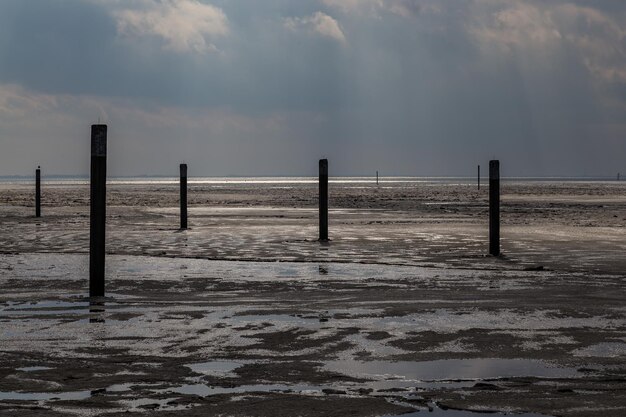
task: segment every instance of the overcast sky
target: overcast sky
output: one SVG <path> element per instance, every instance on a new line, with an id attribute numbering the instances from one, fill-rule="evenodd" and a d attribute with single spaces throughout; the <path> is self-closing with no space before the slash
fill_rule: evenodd
<path id="1" fill-rule="evenodd" d="M 177 174 L 179 162 L 188 162 L 191 175 L 314 175 L 319 157 L 330 158 L 330 175 L 398 175 L 474 175 L 477 163 L 485 166 L 493 156 L 501 160 L 503 175 L 626 175 L 626 1 L 611 0 L 147 0 L 1 0 L 0 5 L 0 175 L 31 174 L 38 164 L 49 174 L 88 174 L 90 125 L 99 121 L 109 124 L 109 175 Z"/>

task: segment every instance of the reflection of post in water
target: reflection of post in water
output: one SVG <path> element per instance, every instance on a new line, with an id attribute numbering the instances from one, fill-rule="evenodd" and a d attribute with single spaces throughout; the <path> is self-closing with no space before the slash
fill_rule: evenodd
<path id="1" fill-rule="evenodd" d="M 90 301 L 89 306 L 89 323 L 105 323 L 105 314 L 106 310 L 104 301 Z"/>

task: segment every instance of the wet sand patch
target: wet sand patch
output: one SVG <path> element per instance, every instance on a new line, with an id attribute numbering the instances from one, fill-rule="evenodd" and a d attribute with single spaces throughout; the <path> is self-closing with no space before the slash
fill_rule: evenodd
<path id="1" fill-rule="evenodd" d="M 545 414 L 578 415 L 572 410 L 590 403 L 596 407 L 589 415 L 599 414 L 613 406 L 626 389 L 622 356 L 614 354 L 626 327 L 622 301 L 614 292 L 623 282 L 610 274 L 591 281 L 552 271 L 509 271 L 498 277 L 486 271 L 324 263 L 325 273 L 320 276 L 318 264 L 238 262 L 111 256 L 109 266 L 110 297 L 88 303 L 83 266 L 86 255 L 3 255 L 4 270 L 0 274 L 1 358 L 0 378 L 1 406 L 27 416 L 32 405 L 54 412 L 92 408 L 110 412 L 157 410 L 185 415 L 200 415 L 208 410 L 248 410 L 256 401 L 289 410 L 299 399 L 329 412 L 350 402 L 359 405 L 361 413 L 374 415 L 397 414 L 415 409 L 426 410 L 429 403 L 468 409 L 534 411 Z M 578 295 L 583 289 L 603 302 L 580 306 Z M 549 393 L 563 399 L 562 407 L 539 400 Z M 27 294 L 14 282 L 46 282 L 44 287 L 33 285 Z M 485 288 L 486 281 L 505 280 L 507 285 Z M 44 277 L 51 263 L 57 272 L 54 278 Z M 259 409 L 255 415 L 272 415 L 269 409 Z M 538 407 L 526 401 L 526 397 L 538 400 Z"/>

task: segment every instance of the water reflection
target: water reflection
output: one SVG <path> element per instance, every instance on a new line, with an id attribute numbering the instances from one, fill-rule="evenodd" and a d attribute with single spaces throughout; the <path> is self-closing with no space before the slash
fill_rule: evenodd
<path id="1" fill-rule="evenodd" d="M 480 411 L 458 410 L 440 408 L 433 404 L 428 407 L 428 417 L 475 417 L 486 414 L 493 416 L 505 416 L 510 414 L 491 411 Z M 545 415 L 530 413 L 513 413 L 517 417 L 546 417 Z M 403 414 L 402 417 L 424 417 L 424 412 L 417 411 L 413 413 Z M 388 415 L 382 417 L 392 417 L 394 416 L 389 415 Z"/>
<path id="2" fill-rule="evenodd" d="M 359 361 L 349 360 L 327 362 L 323 368 L 329 371 L 337 372 L 354 377 L 365 378 L 376 381 L 385 381 L 392 380 L 417 382 L 422 381 L 471 380 L 495 379 L 499 378 L 518 377 L 557 378 L 573 378 L 582 376 L 574 369 L 556 366 L 540 360 L 517 359 L 481 358 L 455 359 L 414 362 Z"/>
<path id="3" fill-rule="evenodd" d="M 0 401 L 50 401 L 54 400 L 75 401 L 88 399 L 91 395 L 90 391 L 56 392 L 16 392 L 10 391 L 8 392 L 0 392 Z"/>
<path id="4" fill-rule="evenodd" d="M 101 300 L 90 300 L 89 305 L 89 323 L 105 323 L 105 314 L 106 310 L 105 306 L 105 302 Z"/>
<path id="5" fill-rule="evenodd" d="M 197 363 L 195 363 L 184 365 L 189 368 L 194 372 L 199 374 L 215 376 L 220 377 L 230 376 L 234 376 L 233 371 L 243 366 L 246 361 L 235 362 L 231 361 L 212 361 Z"/>

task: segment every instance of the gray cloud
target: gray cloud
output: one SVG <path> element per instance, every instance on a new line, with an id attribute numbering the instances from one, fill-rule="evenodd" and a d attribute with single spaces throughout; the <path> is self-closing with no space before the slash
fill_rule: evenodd
<path id="1" fill-rule="evenodd" d="M 0 7 L 0 174 L 29 173 L 32 158 L 60 173 L 86 172 L 84 162 L 75 162 L 83 150 L 89 123 L 105 117 L 118 142 L 113 174 L 161 173 L 186 157 L 198 167 L 197 175 L 314 174 L 315 159 L 323 155 L 336 161 L 335 173 L 364 174 L 376 169 L 394 174 L 445 175 L 473 174 L 475 165 L 497 155 L 510 175 L 610 174 L 626 167 L 626 94 L 626 5 L 613 1 L 460 0 L 451 3 L 432 0 L 312 0 L 308 1 L 268 0 L 263 2 L 146 0 L 120 1 L 86 0 L 4 0 Z M 68 146 L 78 155 L 58 155 L 59 145 Z"/>

